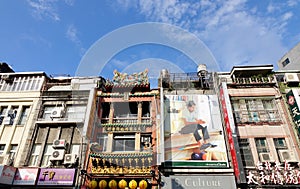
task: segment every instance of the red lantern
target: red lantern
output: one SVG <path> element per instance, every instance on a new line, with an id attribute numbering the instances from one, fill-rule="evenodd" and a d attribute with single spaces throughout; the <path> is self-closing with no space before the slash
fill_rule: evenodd
<path id="1" fill-rule="evenodd" d="M 147 187 L 147 182 L 145 180 L 141 180 L 139 183 L 139 185 L 140 189 L 146 189 Z"/>
<path id="2" fill-rule="evenodd" d="M 101 189 L 105 189 L 107 186 L 107 182 L 105 180 L 101 180 L 99 183 L 99 188 Z"/>
<path id="3" fill-rule="evenodd" d="M 137 187 L 137 182 L 135 180 L 131 180 L 129 183 L 129 188 L 132 189 L 136 189 Z"/>
<path id="4" fill-rule="evenodd" d="M 90 188 L 92 189 L 96 189 L 98 185 L 97 181 L 96 180 L 92 180 L 90 183 Z"/>
<path id="5" fill-rule="evenodd" d="M 117 189 L 117 182 L 115 180 L 111 180 L 109 183 L 109 188 L 112 189 Z"/>
<path id="6" fill-rule="evenodd" d="M 127 182 L 123 179 L 119 181 L 119 185 L 118 183 L 120 189 L 125 189 L 126 186 L 127 188 Z"/>

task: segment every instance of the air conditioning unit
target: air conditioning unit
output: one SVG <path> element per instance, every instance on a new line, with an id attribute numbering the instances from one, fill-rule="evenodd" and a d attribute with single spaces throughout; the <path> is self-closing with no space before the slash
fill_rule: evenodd
<path id="1" fill-rule="evenodd" d="M 76 161 L 77 155 L 75 154 L 65 154 L 64 159 L 64 164 L 72 164 L 76 163 Z"/>
<path id="2" fill-rule="evenodd" d="M 142 136 L 141 138 L 141 142 L 145 142 L 143 143 L 148 142 L 150 143 L 151 141 L 151 136 Z"/>
<path id="3" fill-rule="evenodd" d="M 3 123 L 5 125 L 12 125 L 12 122 L 11 117 L 6 116 L 5 118 L 4 116 Z"/>
<path id="4" fill-rule="evenodd" d="M 285 73 L 285 79 L 286 83 L 299 83 L 299 78 L 297 74 L 298 73 Z"/>
<path id="5" fill-rule="evenodd" d="M 50 117 L 53 118 L 59 118 L 63 117 L 64 111 L 62 107 L 55 107 L 51 112 L 51 113 Z"/>
<path id="6" fill-rule="evenodd" d="M 50 158 L 50 161 L 59 161 L 64 159 L 65 151 L 64 149 L 58 149 L 54 150 Z"/>
<path id="7" fill-rule="evenodd" d="M 67 144 L 66 140 L 65 139 L 62 139 L 58 140 L 54 140 L 52 146 L 54 149 L 65 149 Z"/>
<path id="8" fill-rule="evenodd" d="M 280 159 L 282 162 L 287 161 L 296 161 L 295 155 L 293 151 L 287 150 L 280 150 L 278 151 Z"/>
<path id="9" fill-rule="evenodd" d="M 272 158 L 270 153 L 259 153 L 259 157 L 261 162 L 265 162 L 274 161 Z"/>

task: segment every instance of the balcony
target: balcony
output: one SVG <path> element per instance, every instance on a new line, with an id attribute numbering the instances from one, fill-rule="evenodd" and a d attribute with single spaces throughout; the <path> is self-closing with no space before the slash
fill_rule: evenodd
<path id="1" fill-rule="evenodd" d="M 241 77 L 233 78 L 231 84 L 240 85 L 266 85 L 275 84 L 276 82 L 274 76 L 253 76 L 251 77 Z"/>
<path id="2" fill-rule="evenodd" d="M 56 122 L 65 123 L 82 123 L 84 122 L 84 118 L 71 118 L 63 117 L 61 118 L 39 118 L 37 119 L 37 123 L 58 123 Z"/>
<path id="3" fill-rule="evenodd" d="M 123 132 L 130 131 L 128 132 L 137 131 L 145 132 L 147 128 L 151 128 L 152 126 L 152 122 L 151 117 L 147 116 L 148 117 L 141 117 L 139 120 L 136 114 L 132 114 L 132 115 L 121 116 L 117 116 L 117 117 L 112 119 L 112 121 L 111 122 L 109 118 L 102 118 L 101 121 L 101 126 L 105 128 L 105 131 L 109 132 L 111 131 L 118 132 Z"/>
<path id="4" fill-rule="evenodd" d="M 254 110 L 250 111 L 234 111 L 234 115 L 235 121 L 237 124 L 267 124 L 272 125 L 281 124 L 282 122 L 279 114 L 278 111 L 274 110 Z"/>

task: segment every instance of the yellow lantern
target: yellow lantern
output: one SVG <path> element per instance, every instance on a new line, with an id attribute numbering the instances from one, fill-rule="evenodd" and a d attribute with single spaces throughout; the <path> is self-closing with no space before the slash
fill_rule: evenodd
<path id="1" fill-rule="evenodd" d="M 96 180 L 92 180 L 90 183 L 90 188 L 92 189 L 96 189 L 98 185 L 97 181 Z"/>
<path id="2" fill-rule="evenodd" d="M 117 189 L 117 182 L 115 180 L 111 180 L 109 183 L 109 188 L 112 189 Z"/>
<path id="3" fill-rule="evenodd" d="M 127 182 L 123 179 L 119 181 L 119 185 L 118 183 L 120 189 L 125 189 L 126 186 L 127 188 Z"/>
<path id="4" fill-rule="evenodd" d="M 105 180 L 101 180 L 99 183 L 99 188 L 101 189 L 105 189 L 107 186 L 107 182 Z"/>
<path id="5" fill-rule="evenodd" d="M 147 187 L 147 182 L 145 180 L 141 180 L 139 183 L 139 185 L 140 189 L 146 189 Z"/>
<path id="6" fill-rule="evenodd" d="M 131 180 L 129 183 L 129 188 L 132 189 L 136 189 L 137 187 L 137 182 L 135 180 Z"/>

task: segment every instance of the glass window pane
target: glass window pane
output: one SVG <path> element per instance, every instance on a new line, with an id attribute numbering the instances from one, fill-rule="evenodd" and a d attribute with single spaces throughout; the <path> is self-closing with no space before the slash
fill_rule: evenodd
<path id="1" fill-rule="evenodd" d="M 29 115 L 29 107 L 25 106 L 22 108 L 22 110 L 19 120 L 18 125 L 24 125 L 26 123 L 28 115 Z"/>

